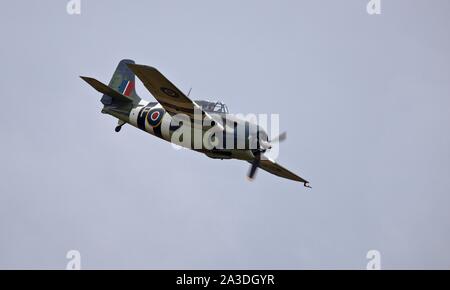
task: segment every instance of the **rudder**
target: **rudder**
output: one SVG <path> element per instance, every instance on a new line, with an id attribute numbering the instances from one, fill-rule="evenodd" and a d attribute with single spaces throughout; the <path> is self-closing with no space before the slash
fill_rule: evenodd
<path id="1" fill-rule="evenodd" d="M 141 99 L 137 94 L 135 90 L 135 76 L 132 71 L 128 68 L 127 64 L 134 64 L 134 61 L 129 59 L 122 59 L 119 63 L 110 81 L 108 86 L 120 93 L 128 97 L 132 98 L 135 103 L 139 103 Z M 112 101 L 110 96 L 106 95 L 103 95 L 101 102 L 106 105 L 111 104 Z"/>

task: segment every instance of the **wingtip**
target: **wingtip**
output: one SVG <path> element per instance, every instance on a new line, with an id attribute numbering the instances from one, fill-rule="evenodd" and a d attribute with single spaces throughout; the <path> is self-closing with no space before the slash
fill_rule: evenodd
<path id="1" fill-rule="evenodd" d="M 85 76 L 79 76 L 80 78 L 86 81 L 88 80 L 92 80 L 93 78 Z"/>
<path id="2" fill-rule="evenodd" d="M 144 69 L 157 70 L 157 69 L 151 66 L 144 65 L 133 63 L 127 63 L 128 68 L 134 72 L 135 72 L 140 69 Z"/>
<path id="3" fill-rule="evenodd" d="M 89 77 L 83 76 L 79 76 L 81 79 L 88 83 L 90 83 L 88 82 L 92 79 Z"/>
<path id="4" fill-rule="evenodd" d="M 126 64 L 130 69 L 135 68 L 145 67 L 145 65 L 142 65 L 134 63 L 128 63 Z"/>
<path id="5" fill-rule="evenodd" d="M 130 68 L 137 66 L 137 64 L 135 63 L 126 63 L 126 65 Z"/>

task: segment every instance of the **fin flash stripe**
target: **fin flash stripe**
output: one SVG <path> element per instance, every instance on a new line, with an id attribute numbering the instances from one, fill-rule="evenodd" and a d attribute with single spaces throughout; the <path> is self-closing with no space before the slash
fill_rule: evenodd
<path id="1" fill-rule="evenodd" d="M 134 90 L 135 86 L 135 82 L 133 81 L 131 81 L 123 80 L 121 84 L 118 89 L 119 89 L 119 92 L 126 96 L 130 96 L 131 92 Z"/>

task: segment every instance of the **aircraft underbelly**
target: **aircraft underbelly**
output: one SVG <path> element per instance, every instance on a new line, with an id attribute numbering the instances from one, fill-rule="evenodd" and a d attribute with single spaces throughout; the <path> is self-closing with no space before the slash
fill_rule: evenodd
<path id="1" fill-rule="evenodd" d="M 210 151 L 203 151 L 204 154 L 211 158 L 216 159 L 231 159 L 248 160 L 252 160 L 254 157 L 251 152 L 250 150 L 212 150 Z"/>

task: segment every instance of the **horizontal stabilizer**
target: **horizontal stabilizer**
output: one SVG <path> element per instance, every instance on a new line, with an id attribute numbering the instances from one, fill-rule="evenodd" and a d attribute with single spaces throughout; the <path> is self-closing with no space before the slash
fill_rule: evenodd
<path id="1" fill-rule="evenodd" d="M 133 102 L 133 99 L 120 93 L 108 86 L 93 78 L 81 76 L 80 77 L 95 89 L 99 92 L 107 95 L 113 98 L 114 99 L 124 102 Z"/>

